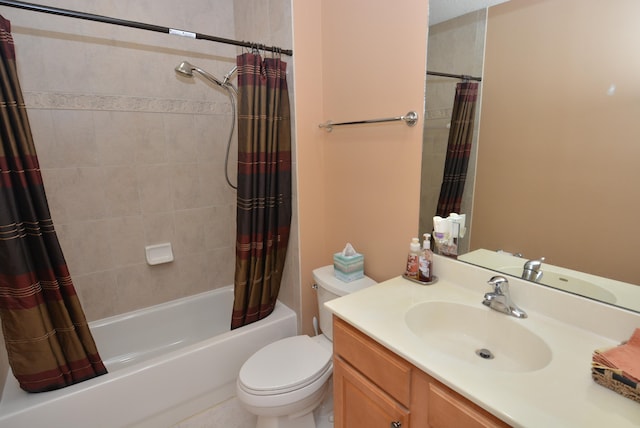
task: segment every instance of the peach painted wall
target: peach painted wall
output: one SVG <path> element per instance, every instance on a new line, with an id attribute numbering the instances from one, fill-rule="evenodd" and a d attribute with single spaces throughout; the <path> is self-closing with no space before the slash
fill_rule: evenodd
<path id="1" fill-rule="evenodd" d="M 316 295 L 312 290 L 312 269 L 332 263 L 332 255 L 350 241 L 365 257 L 365 273 L 379 282 L 403 273 L 410 238 L 418 235 L 418 222 L 428 15 L 428 2 L 424 0 L 367 2 L 363 0 L 326 0 L 320 3 L 293 0 L 294 30 L 294 58 L 296 73 L 296 121 L 298 148 L 298 180 L 303 332 L 310 332 L 312 318 L 316 313 Z M 412 129 L 401 122 L 335 128 L 331 134 L 317 127 L 326 120 L 343 121 L 399 116 L 411 110 L 418 111 L 420 122 Z"/>
<path id="2" fill-rule="evenodd" d="M 637 24 L 640 3 L 635 0 L 615 0 L 608 2 L 593 0 L 513 0 L 489 10 L 474 216 L 471 239 L 473 248 L 501 249 L 522 253 L 529 258 L 544 256 L 549 263 L 638 284 L 640 280 L 637 257 L 640 252 L 640 222 L 640 201 L 637 190 L 640 174 L 637 164 L 640 157 L 640 129 L 635 125 L 640 117 L 639 84 L 640 58 L 636 53 L 640 40 L 640 28 Z M 612 84 L 618 86 L 614 94 L 608 92 Z"/>

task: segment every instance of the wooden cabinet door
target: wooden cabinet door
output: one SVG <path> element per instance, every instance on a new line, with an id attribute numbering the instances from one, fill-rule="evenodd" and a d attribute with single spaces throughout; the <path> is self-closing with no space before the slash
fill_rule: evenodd
<path id="1" fill-rule="evenodd" d="M 409 411 L 350 366 L 347 362 L 338 357 L 334 360 L 334 428 L 409 428 Z"/>
<path id="2" fill-rule="evenodd" d="M 510 427 L 507 424 L 485 411 L 447 387 L 434 380 L 430 380 L 428 387 L 428 426 L 431 428 L 501 428 Z"/>

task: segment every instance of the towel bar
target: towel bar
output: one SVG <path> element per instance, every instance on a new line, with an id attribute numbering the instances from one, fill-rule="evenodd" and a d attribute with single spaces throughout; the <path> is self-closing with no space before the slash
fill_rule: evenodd
<path id="1" fill-rule="evenodd" d="M 412 127 L 417 123 L 418 119 L 418 113 L 414 111 L 409 111 L 406 115 L 402 116 L 387 118 L 378 119 L 374 119 L 355 121 L 335 123 L 328 121 L 319 125 L 319 128 L 323 128 L 327 130 L 327 132 L 331 132 L 334 126 L 365 124 L 386 122 L 399 121 L 404 121 L 408 126 Z"/>

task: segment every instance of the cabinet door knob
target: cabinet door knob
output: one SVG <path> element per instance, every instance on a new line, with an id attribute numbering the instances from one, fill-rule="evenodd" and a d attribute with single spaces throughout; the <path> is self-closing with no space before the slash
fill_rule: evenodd
<path id="1" fill-rule="evenodd" d="M 402 425 L 401 422 L 397 421 L 393 421 L 392 423 L 391 421 L 390 428 L 401 428 Z"/>

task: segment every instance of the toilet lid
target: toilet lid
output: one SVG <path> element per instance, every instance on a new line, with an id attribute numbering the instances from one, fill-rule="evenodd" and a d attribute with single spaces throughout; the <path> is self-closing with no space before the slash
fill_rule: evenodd
<path id="1" fill-rule="evenodd" d="M 285 393 L 305 387 L 319 378 L 332 366 L 332 351 L 322 346 L 306 335 L 300 335 L 279 340 L 264 347 L 249 358 L 242 367 L 239 374 L 239 380 L 243 387 L 258 395 L 267 395 Z"/>

